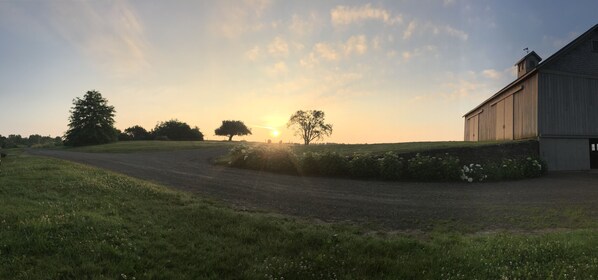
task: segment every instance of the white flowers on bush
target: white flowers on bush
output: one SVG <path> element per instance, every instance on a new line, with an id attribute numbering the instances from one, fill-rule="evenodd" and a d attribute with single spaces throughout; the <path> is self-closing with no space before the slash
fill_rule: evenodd
<path id="1" fill-rule="evenodd" d="M 465 165 L 461 168 L 461 177 L 460 175 L 461 180 L 466 181 L 470 183 L 477 181 L 481 182 L 487 178 L 489 177 L 485 174 L 484 175 L 484 170 L 481 164 L 473 164 Z"/>

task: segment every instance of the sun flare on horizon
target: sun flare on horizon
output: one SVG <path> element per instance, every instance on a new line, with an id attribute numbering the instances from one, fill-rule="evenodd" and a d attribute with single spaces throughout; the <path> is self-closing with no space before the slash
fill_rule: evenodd
<path id="1" fill-rule="evenodd" d="M 280 133 L 278 130 L 274 129 L 272 129 L 270 133 L 271 136 L 276 138 L 277 137 L 281 134 Z"/>

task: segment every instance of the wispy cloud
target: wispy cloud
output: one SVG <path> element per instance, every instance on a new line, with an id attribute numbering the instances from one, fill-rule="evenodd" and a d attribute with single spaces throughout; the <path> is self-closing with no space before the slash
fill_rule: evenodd
<path id="1" fill-rule="evenodd" d="M 369 20 L 380 21 L 386 24 L 393 24 L 402 22 L 402 17 L 398 15 L 393 16 L 390 12 L 384 9 L 380 8 L 375 8 L 370 5 L 372 4 L 367 4 L 363 6 L 355 6 L 351 7 L 345 6 L 338 6 L 331 10 L 330 14 L 331 16 L 331 20 L 333 25 L 346 25 L 354 23 L 358 23 Z"/>
<path id="2" fill-rule="evenodd" d="M 251 61 L 256 61 L 258 58 L 260 54 L 260 50 L 259 46 L 255 46 L 246 52 L 245 53 L 245 58 Z"/>
<path id="3" fill-rule="evenodd" d="M 412 36 L 415 29 L 417 25 L 415 21 L 410 21 L 408 25 L 404 31 L 403 34 L 403 39 L 408 39 Z"/>
<path id="4" fill-rule="evenodd" d="M 268 73 L 273 76 L 276 76 L 285 74 L 288 72 L 288 68 L 285 62 L 283 61 L 279 61 L 273 65 L 268 69 Z"/>
<path id="5" fill-rule="evenodd" d="M 345 54 L 349 55 L 353 53 L 361 55 L 365 53 L 368 49 L 367 40 L 365 35 L 361 35 L 357 36 L 352 36 L 349 38 L 344 46 Z"/>
<path id="6" fill-rule="evenodd" d="M 285 40 L 280 37 L 275 37 L 273 41 L 268 45 L 268 51 L 271 55 L 276 56 L 287 56 L 289 53 L 289 46 L 287 42 Z"/>
<path id="7" fill-rule="evenodd" d="M 218 20 L 211 23 L 211 30 L 215 33 L 226 38 L 234 39 L 250 31 L 254 32 L 264 29 L 267 25 L 261 19 L 266 11 L 270 8 L 272 1 L 268 0 L 245 0 L 241 1 L 221 0 L 213 3 L 215 11 L 212 13 L 218 15 Z"/>
<path id="8" fill-rule="evenodd" d="M 499 79 L 501 79 L 503 75 L 503 73 L 494 69 L 486 69 L 481 72 L 481 73 L 484 77 L 496 80 Z"/>
<path id="9" fill-rule="evenodd" d="M 150 66 L 147 56 L 149 45 L 145 38 L 143 25 L 133 9 L 124 1 L 117 1 L 110 5 L 99 5 L 95 2 L 63 1 L 49 5 L 51 12 L 49 19 L 49 28 L 93 60 L 94 64 L 99 65 L 114 74 L 120 76 L 124 76 L 144 70 Z"/>
<path id="10" fill-rule="evenodd" d="M 331 61 L 338 60 L 340 56 L 338 52 L 336 51 L 334 47 L 327 43 L 316 43 L 314 47 L 314 52 L 320 57 L 326 60 Z"/>
<path id="11" fill-rule="evenodd" d="M 297 15 L 293 15 L 288 26 L 289 31 L 295 34 L 302 35 L 306 35 L 311 33 L 315 30 L 319 23 L 318 17 L 315 12 L 311 12 L 308 16 L 304 17 Z"/>
<path id="12" fill-rule="evenodd" d="M 456 38 L 464 41 L 468 41 L 469 35 L 465 31 L 458 29 L 446 24 L 444 25 L 440 25 L 429 22 L 423 23 L 419 23 L 414 20 L 411 20 L 403 32 L 403 39 L 406 40 L 410 39 L 415 33 L 416 31 L 420 34 L 427 34 L 447 36 Z"/>

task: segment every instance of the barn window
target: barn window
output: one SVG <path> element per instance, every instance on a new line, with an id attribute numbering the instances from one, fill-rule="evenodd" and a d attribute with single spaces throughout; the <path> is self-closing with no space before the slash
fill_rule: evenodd
<path id="1" fill-rule="evenodd" d="M 591 149 L 592 151 L 596 151 L 596 144 L 591 144 Z"/>
<path id="2" fill-rule="evenodd" d="M 592 41 L 592 51 L 594 52 L 598 52 L 598 41 L 594 40 L 596 41 Z"/>

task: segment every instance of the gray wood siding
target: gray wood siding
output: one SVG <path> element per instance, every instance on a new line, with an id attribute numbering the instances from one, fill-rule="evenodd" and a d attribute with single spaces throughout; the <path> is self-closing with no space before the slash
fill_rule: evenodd
<path id="1" fill-rule="evenodd" d="M 532 138 L 538 136 L 538 106 L 538 75 L 535 74 L 514 85 L 508 90 L 485 103 L 482 107 L 475 111 L 465 117 L 465 141 L 473 141 L 469 136 L 468 121 L 472 116 L 483 110 L 478 117 L 478 124 L 479 128 L 478 137 L 478 141 L 484 141 L 497 140 L 496 129 L 497 118 L 496 105 L 493 104 L 511 94 L 523 85 L 523 89 L 513 95 L 513 139 L 521 139 Z"/>
<path id="2" fill-rule="evenodd" d="M 571 75 L 541 72 L 539 85 L 541 92 L 539 100 L 540 112 L 539 116 L 540 126 L 540 134 L 543 136 L 598 136 L 598 77 L 594 78 L 586 76 L 577 76 Z"/>
<path id="3" fill-rule="evenodd" d="M 592 52 L 592 41 L 598 41 L 598 32 L 595 31 L 590 37 L 563 55 L 562 57 L 543 68 L 545 70 L 559 71 L 580 74 L 591 75 L 598 76 L 598 52 Z"/>

